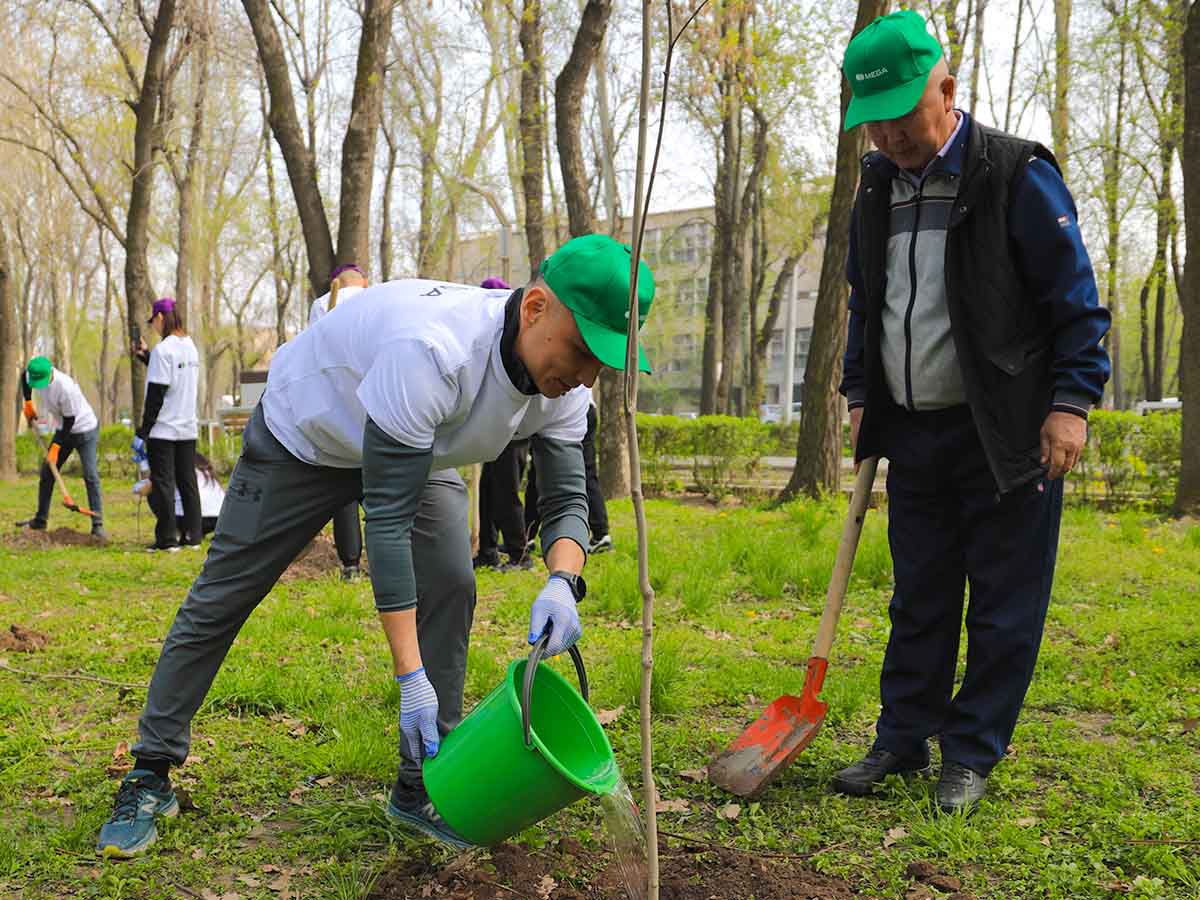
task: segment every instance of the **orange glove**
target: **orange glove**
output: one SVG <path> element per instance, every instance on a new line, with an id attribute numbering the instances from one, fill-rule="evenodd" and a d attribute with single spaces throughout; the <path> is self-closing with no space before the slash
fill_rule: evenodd
<path id="1" fill-rule="evenodd" d="M 32 400 L 25 400 L 23 407 L 23 413 L 28 423 L 32 425 L 37 417 L 36 409 L 33 404 Z"/>
<path id="2" fill-rule="evenodd" d="M 46 456 L 46 461 L 52 465 L 57 466 L 60 448 L 57 443 L 51 443 Z"/>

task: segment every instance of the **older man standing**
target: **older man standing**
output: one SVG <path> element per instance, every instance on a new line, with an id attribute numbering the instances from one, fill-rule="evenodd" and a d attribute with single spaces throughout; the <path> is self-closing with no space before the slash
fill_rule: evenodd
<path id="1" fill-rule="evenodd" d="M 904 10 L 876 20 L 849 43 L 843 63 L 853 94 L 844 127 L 864 124 L 877 150 L 865 157 L 851 228 L 848 276 L 852 289 L 842 392 L 848 399 L 856 461 L 874 455 L 888 457 L 889 536 L 895 575 L 890 634 L 881 675 L 881 708 L 874 745 L 864 759 L 834 776 L 835 791 L 866 795 L 887 776 L 927 769 L 930 737 L 939 736 L 943 761 L 935 799 L 944 811 L 971 810 L 984 795 L 988 774 L 1005 753 L 1033 673 L 1051 591 L 1062 504 L 1062 477 L 1076 462 L 1086 441 L 1088 409 L 1101 398 L 1110 364 L 1101 344 L 1110 316 L 1100 305 L 1072 199 L 1051 153 L 1039 144 L 983 126 L 955 107 L 955 80 L 920 14 Z M 953 691 L 967 584 L 967 668 L 957 694 Z"/>

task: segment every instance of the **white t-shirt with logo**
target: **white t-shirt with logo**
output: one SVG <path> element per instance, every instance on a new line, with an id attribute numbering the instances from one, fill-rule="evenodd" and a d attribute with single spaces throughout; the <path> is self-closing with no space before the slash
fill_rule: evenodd
<path id="1" fill-rule="evenodd" d="M 326 314 L 330 294 L 326 293 L 313 301 L 310 307 L 308 326 L 310 327 Z M 338 296 L 338 305 L 363 291 L 363 287 L 356 285 L 351 285 L 339 289 Z"/>
<path id="2" fill-rule="evenodd" d="M 505 303 L 512 292 L 425 280 L 401 280 L 370 286 L 351 304 L 339 304 L 321 320 L 278 349 L 270 364 L 267 389 L 261 401 L 269 430 L 296 457 L 309 464 L 354 469 L 362 464 L 362 438 L 367 415 L 389 436 L 408 447 L 433 450 L 433 470 L 494 460 L 511 440 L 536 435 L 570 442 L 583 440 L 590 392 L 581 386 L 558 398 L 524 395 L 515 388 L 504 369 L 499 348 Z"/>
<path id="3" fill-rule="evenodd" d="M 197 349 L 189 336 L 168 335 L 151 350 L 146 378 L 147 386 L 151 383 L 165 384 L 167 388 L 159 415 L 149 434 L 149 438 L 167 440 L 195 440 L 198 434 L 198 426 L 196 408 L 198 387 L 199 361 Z"/>
<path id="4" fill-rule="evenodd" d="M 203 518 L 218 518 L 225 496 L 225 492 L 219 480 L 215 478 L 210 478 L 203 472 L 197 468 L 195 472 L 201 503 L 201 514 Z M 175 516 L 180 517 L 184 516 L 181 496 L 177 488 L 175 494 Z"/>
<path id="5" fill-rule="evenodd" d="M 84 434 L 98 428 L 98 420 L 93 410 L 79 386 L 70 376 L 54 367 L 52 371 L 52 381 L 44 388 L 37 389 L 39 409 L 61 423 L 65 417 L 74 416 L 75 420 L 71 430 L 71 434 Z"/>

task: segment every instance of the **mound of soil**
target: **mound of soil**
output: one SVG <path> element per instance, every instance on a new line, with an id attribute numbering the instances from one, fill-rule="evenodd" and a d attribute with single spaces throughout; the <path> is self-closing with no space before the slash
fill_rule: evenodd
<path id="1" fill-rule="evenodd" d="M 463 856 L 439 868 L 426 859 L 401 862 L 379 875 L 368 900 L 410 900 L 429 897 L 459 900 L 511 900 L 516 897 L 540 900 L 628 900 L 617 864 L 611 854 L 587 850 L 569 837 L 555 846 L 532 852 L 520 845 L 508 844 Z M 668 847 L 664 840 L 660 846 L 661 900 L 841 900 L 861 895 L 844 880 L 816 873 L 798 861 L 763 857 L 726 848 L 691 846 Z"/>
<path id="2" fill-rule="evenodd" d="M 285 571 L 279 581 L 286 583 L 300 579 L 318 579 L 341 571 L 341 563 L 332 537 L 322 534 L 317 536 L 301 554 Z M 369 570 L 364 556 L 360 564 L 365 578 Z"/>
<path id="3" fill-rule="evenodd" d="M 36 652 L 44 648 L 48 642 L 47 636 L 31 629 L 27 629 L 17 624 L 11 624 L 7 633 L 0 633 L 0 651 L 28 652 L 29 653 Z"/>
<path id="4" fill-rule="evenodd" d="M 88 546 L 101 545 L 105 542 L 94 539 L 89 532 L 77 531 L 64 527 L 51 530 L 36 530 L 25 528 L 14 532 L 6 537 L 5 542 L 13 546 L 23 548 L 45 548 L 51 546 Z"/>

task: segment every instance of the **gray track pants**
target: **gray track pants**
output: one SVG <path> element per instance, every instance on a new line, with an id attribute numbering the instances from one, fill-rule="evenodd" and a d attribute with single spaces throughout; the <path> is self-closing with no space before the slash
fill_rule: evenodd
<path id="1" fill-rule="evenodd" d="M 134 748 L 135 756 L 169 760 L 177 766 L 187 758 L 191 723 L 240 628 L 289 565 L 340 508 L 362 497 L 361 471 L 310 466 L 298 460 L 277 441 L 266 426 L 260 406 L 253 414 L 243 436 L 243 452 L 234 470 L 209 551 L 202 570 L 177 613 L 152 677 L 146 704 L 139 722 L 140 741 Z M 475 584 L 470 555 L 467 488 L 454 470 L 432 472 L 426 485 L 412 535 L 418 597 L 417 622 L 419 643 L 427 675 L 438 694 L 440 731 L 444 735 L 460 722 L 469 636 L 475 604 Z M 405 756 L 404 742 L 400 740 L 402 781 L 420 784 L 419 765 Z"/>

